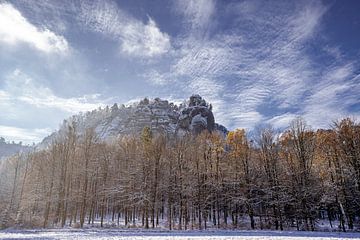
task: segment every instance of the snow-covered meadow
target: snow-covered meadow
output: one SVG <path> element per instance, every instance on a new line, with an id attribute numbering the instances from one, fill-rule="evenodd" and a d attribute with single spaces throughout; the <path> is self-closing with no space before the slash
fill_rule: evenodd
<path id="1" fill-rule="evenodd" d="M 41 229 L 39 230 L 10 230 L 0 231 L 0 239 L 39 239 L 43 240 L 66 239 L 75 239 L 79 240 L 92 239 L 129 239 L 140 240 L 144 239 L 148 240 L 163 239 L 204 239 L 208 240 L 237 239 L 260 239 L 283 240 L 287 239 L 296 240 L 314 239 L 318 240 L 329 239 L 360 239 L 360 233 L 321 232 L 289 231 L 233 231 L 229 230 L 209 231 L 164 231 L 127 230 L 101 229 L 49 229 L 45 230 Z"/>

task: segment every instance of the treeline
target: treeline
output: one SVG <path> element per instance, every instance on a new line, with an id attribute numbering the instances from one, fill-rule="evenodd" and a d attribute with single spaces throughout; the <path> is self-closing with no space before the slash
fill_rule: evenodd
<path id="1" fill-rule="evenodd" d="M 204 132 L 197 136 L 186 136 L 178 138 L 164 134 L 155 134 L 146 126 L 138 136 L 125 136 L 106 142 L 100 141 L 92 128 L 79 135 L 75 123 L 68 122 L 66 133 L 61 136 L 46 149 L 28 154 L 15 156 L 2 163 L 0 185 L 0 226 L 49 227 L 62 227 L 66 226 L 81 227 L 98 224 L 103 228 L 109 221 L 115 226 L 154 228 L 163 225 L 169 229 L 184 229 L 231 228 L 316 230 L 320 221 L 327 221 L 333 229 L 342 231 L 359 229 L 360 209 L 360 124 L 347 118 L 335 123 L 333 129 L 312 131 L 301 118 L 293 121 L 288 130 L 280 134 L 270 128 L 260 129 L 250 138 L 244 130 L 235 130 L 226 137 L 213 133 Z"/>

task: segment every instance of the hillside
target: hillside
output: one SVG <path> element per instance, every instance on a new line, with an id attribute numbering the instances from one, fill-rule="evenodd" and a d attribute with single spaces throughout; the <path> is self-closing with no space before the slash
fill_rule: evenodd
<path id="1" fill-rule="evenodd" d="M 41 144 L 43 146 L 50 144 L 56 137 L 61 135 L 67 131 L 68 122 L 75 126 L 80 134 L 89 128 L 94 128 L 99 138 L 103 140 L 110 139 L 119 135 L 135 134 L 139 134 L 145 126 L 149 126 L 153 132 L 160 132 L 182 136 L 187 132 L 191 132 L 196 135 L 205 129 L 212 131 L 218 131 L 227 134 L 227 129 L 223 126 L 216 123 L 214 115 L 212 111 L 212 105 L 198 95 L 192 95 L 189 99 L 178 106 L 168 101 L 157 98 L 150 100 L 145 98 L 141 101 L 128 106 L 115 104 L 110 107 L 101 108 L 88 112 L 75 115 L 65 120 L 58 131 L 45 138 Z"/>

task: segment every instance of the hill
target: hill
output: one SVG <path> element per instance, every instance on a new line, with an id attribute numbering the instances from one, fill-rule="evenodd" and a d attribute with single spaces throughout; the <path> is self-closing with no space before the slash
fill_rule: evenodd
<path id="1" fill-rule="evenodd" d="M 76 128 L 80 135 L 88 128 L 93 128 L 100 139 L 105 140 L 121 135 L 134 134 L 139 134 L 145 126 L 149 126 L 153 132 L 159 132 L 181 136 L 188 132 L 197 134 L 206 129 L 210 131 L 218 131 L 224 134 L 228 133 L 226 127 L 216 123 L 214 115 L 212 111 L 212 105 L 199 95 L 192 95 L 189 99 L 178 106 L 170 101 L 157 98 L 150 100 L 147 97 L 140 101 L 127 106 L 115 104 L 109 108 L 109 106 L 84 113 L 77 114 L 65 120 L 58 131 L 45 138 L 40 145 L 45 146 L 51 143 L 58 136 L 64 135 L 70 122 Z"/>

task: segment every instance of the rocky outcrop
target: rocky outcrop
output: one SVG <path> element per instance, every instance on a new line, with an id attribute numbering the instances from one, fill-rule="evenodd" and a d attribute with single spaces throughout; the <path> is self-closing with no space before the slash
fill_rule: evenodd
<path id="1" fill-rule="evenodd" d="M 179 117 L 177 128 L 176 130 L 190 131 L 194 134 L 198 134 L 205 130 L 211 132 L 215 130 L 215 121 L 214 116 L 212 112 L 212 106 L 207 103 L 200 95 L 191 95 L 188 106 L 183 109 Z"/>
<path id="2" fill-rule="evenodd" d="M 198 134 L 204 131 L 218 131 L 227 134 L 226 128 L 220 125 L 215 123 L 215 119 L 212 110 L 212 106 L 208 103 L 199 95 L 192 95 L 189 99 L 179 106 L 162 99 L 158 98 L 151 100 L 146 98 L 137 103 L 127 106 L 114 104 L 112 107 L 108 107 L 81 114 L 75 115 L 65 121 L 59 131 L 44 139 L 43 144 L 49 143 L 57 136 L 62 134 L 67 130 L 66 126 L 69 122 L 73 122 L 80 134 L 87 128 L 94 128 L 100 139 L 107 139 L 121 135 L 134 134 L 139 134 L 145 126 L 149 126 L 153 132 L 159 132 L 181 136 L 187 133 Z"/>

